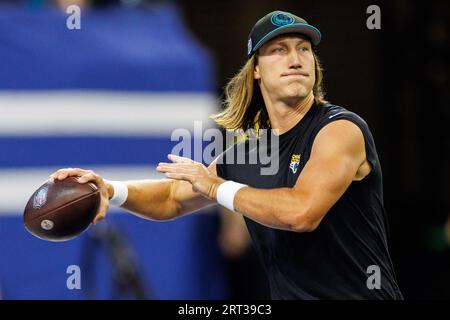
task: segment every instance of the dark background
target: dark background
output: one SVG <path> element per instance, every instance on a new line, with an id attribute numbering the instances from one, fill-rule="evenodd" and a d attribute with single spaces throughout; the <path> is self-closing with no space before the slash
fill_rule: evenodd
<path id="1" fill-rule="evenodd" d="M 368 123 L 375 137 L 384 175 L 385 201 L 391 224 L 391 251 L 400 286 L 407 299 L 435 299 L 450 298 L 450 250 L 442 244 L 439 232 L 450 214 L 448 199 L 450 195 L 449 178 L 449 136 L 448 43 L 449 37 L 448 18 L 449 6 L 447 1 L 412 1 L 400 0 L 380 2 L 358 1 L 268 1 L 261 0 L 193 1 L 179 1 L 187 23 L 196 37 L 214 53 L 217 59 L 218 93 L 222 93 L 222 88 L 245 62 L 248 33 L 256 21 L 270 11 L 279 10 L 289 11 L 302 17 L 320 29 L 323 37 L 317 52 L 324 65 L 324 79 L 327 98 L 332 103 L 344 106 L 361 115 Z M 366 26 L 367 15 L 366 10 L 370 4 L 377 4 L 381 10 L 381 30 L 369 30 Z"/>

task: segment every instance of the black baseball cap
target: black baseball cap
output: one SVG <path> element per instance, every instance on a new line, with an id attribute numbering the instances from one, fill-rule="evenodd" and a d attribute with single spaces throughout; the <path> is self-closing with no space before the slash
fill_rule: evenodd
<path id="1" fill-rule="evenodd" d="M 321 42 L 321 32 L 315 27 L 309 24 L 303 19 L 288 12 L 280 11 L 275 11 L 266 15 L 256 22 L 249 35 L 248 40 L 248 49 L 247 53 L 249 58 L 263 45 L 268 41 L 279 35 L 289 33 L 298 33 L 303 35 L 310 39 L 311 43 L 316 46 Z"/>

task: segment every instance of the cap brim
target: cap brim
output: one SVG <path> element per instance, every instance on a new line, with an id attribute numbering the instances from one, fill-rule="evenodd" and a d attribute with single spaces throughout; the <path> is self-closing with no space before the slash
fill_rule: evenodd
<path id="1" fill-rule="evenodd" d="M 253 53 L 257 50 L 268 41 L 280 35 L 288 33 L 296 33 L 304 35 L 308 37 L 315 46 L 319 44 L 321 40 L 321 33 L 318 29 L 311 25 L 302 23 L 294 23 L 296 24 L 285 25 L 278 28 L 270 32 L 261 39 L 255 46 L 252 51 Z"/>

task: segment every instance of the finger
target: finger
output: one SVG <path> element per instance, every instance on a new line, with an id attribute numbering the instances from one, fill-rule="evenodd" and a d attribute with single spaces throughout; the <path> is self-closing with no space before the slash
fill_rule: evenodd
<path id="1" fill-rule="evenodd" d="M 94 225 L 98 223 L 100 221 L 105 219 L 106 215 L 105 213 L 101 212 L 102 213 L 98 213 L 95 217 L 92 223 Z"/>
<path id="2" fill-rule="evenodd" d="M 157 167 L 163 167 L 180 168 L 189 168 L 193 169 L 198 167 L 198 163 L 168 163 L 160 162 Z"/>
<path id="3" fill-rule="evenodd" d="M 167 167 L 163 166 L 159 166 L 159 164 L 156 168 L 156 171 L 160 172 L 165 173 L 167 169 Z"/>
<path id="4" fill-rule="evenodd" d="M 53 178 L 56 180 L 63 180 L 67 178 L 68 176 L 73 175 L 77 175 L 72 171 L 74 170 L 70 168 L 68 169 L 62 170 Z"/>
<path id="5" fill-rule="evenodd" d="M 92 222 L 94 225 L 100 221 L 104 219 L 105 219 L 109 206 L 106 201 L 102 201 L 100 205 L 99 211 L 95 217 L 94 218 L 93 222 Z"/>
<path id="6" fill-rule="evenodd" d="M 197 172 L 195 168 L 191 166 L 185 166 L 165 165 L 157 165 L 159 166 L 155 169 L 158 171 L 163 173 L 167 172 L 178 173 L 183 173 L 194 174 Z"/>
<path id="7" fill-rule="evenodd" d="M 192 180 L 194 176 L 189 174 L 179 173 L 177 173 L 167 172 L 166 175 L 168 178 L 177 180 L 192 181 Z"/>
<path id="8" fill-rule="evenodd" d="M 192 159 L 185 157 L 178 156 L 173 154 L 169 154 L 168 157 L 168 159 L 175 163 L 196 163 Z"/>
<path id="9" fill-rule="evenodd" d="M 157 167 L 156 168 L 157 171 L 162 172 L 172 171 L 175 170 L 174 164 L 164 163 L 159 163 Z"/>
<path id="10" fill-rule="evenodd" d="M 176 166 L 185 165 L 184 163 L 170 163 L 160 162 L 157 167 L 172 167 Z"/>
<path id="11" fill-rule="evenodd" d="M 84 175 L 87 171 L 88 170 L 85 170 L 77 168 L 67 168 L 65 169 L 61 169 L 57 171 L 53 174 L 50 177 L 54 179 L 55 180 L 63 180 L 71 176 L 80 176 Z"/>
<path id="12" fill-rule="evenodd" d="M 97 174 L 96 176 L 93 172 L 89 172 L 89 173 L 82 175 L 78 180 L 79 183 L 84 183 L 92 181 L 96 182 L 97 180 Z"/>
<path id="13" fill-rule="evenodd" d="M 57 176 L 65 171 L 73 169 L 71 168 L 66 168 L 64 169 L 60 169 L 56 171 L 49 176 L 49 178 L 54 179 L 56 179 Z"/>

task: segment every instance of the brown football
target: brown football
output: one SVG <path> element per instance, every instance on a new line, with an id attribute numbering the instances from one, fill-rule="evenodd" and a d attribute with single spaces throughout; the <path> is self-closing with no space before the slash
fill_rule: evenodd
<path id="1" fill-rule="evenodd" d="M 93 220 L 98 210 L 100 202 L 100 191 L 94 183 L 78 183 L 77 177 L 69 177 L 63 180 L 48 181 L 41 186 L 33 193 L 26 206 L 23 217 L 23 221 L 26 229 L 35 236 L 41 239 L 51 241 L 66 241 L 74 238 L 87 229 Z"/>

